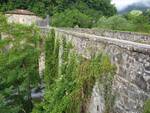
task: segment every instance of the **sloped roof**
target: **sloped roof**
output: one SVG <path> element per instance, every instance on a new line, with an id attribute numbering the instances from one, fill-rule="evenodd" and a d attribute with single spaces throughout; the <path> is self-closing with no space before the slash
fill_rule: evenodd
<path id="1" fill-rule="evenodd" d="M 18 9 L 14 10 L 6 12 L 6 14 L 12 14 L 25 15 L 36 15 L 32 12 L 27 10 L 21 9 Z"/>

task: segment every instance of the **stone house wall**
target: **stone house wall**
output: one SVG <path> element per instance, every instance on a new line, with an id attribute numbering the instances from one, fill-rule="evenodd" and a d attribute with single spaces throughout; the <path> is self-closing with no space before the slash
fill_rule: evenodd
<path id="1" fill-rule="evenodd" d="M 7 18 L 8 18 L 8 22 L 11 23 L 17 23 L 29 25 L 34 24 L 32 23 L 36 24 L 37 21 L 41 21 L 43 19 L 39 17 L 34 15 L 29 15 L 15 14 L 6 14 Z"/>

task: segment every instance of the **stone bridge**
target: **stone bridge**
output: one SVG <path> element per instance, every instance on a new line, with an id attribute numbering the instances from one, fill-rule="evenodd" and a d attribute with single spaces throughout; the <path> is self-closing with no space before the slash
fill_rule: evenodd
<path id="1" fill-rule="evenodd" d="M 108 31 L 102 30 L 86 29 L 82 29 L 76 28 L 72 29 L 54 28 L 56 33 L 57 38 L 65 38 L 65 39 L 73 44 L 77 53 L 78 53 L 87 58 L 89 58 L 94 54 L 102 51 L 108 54 L 111 60 L 111 62 L 117 66 L 117 70 L 115 78 L 113 84 L 113 90 L 116 94 L 116 96 L 114 108 L 115 113 L 142 113 L 143 107 L 145 101 L 150 98 L 150 35 L 126 32 Z M 104 109 L 104 100 L 97 86 L 98 85 L 95 85 L 89 107 L 89 113 L 102 113 Z M 45 32 L 47 29 L 42 28 Z"/>

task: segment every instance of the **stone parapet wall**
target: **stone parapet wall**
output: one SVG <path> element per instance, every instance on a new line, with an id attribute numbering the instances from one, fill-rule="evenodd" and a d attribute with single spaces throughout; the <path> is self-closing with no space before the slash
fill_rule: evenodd
<path id="1" fill-rule="evenodd" d="M 110 38 L 114 38 L 118 39 L 131 41 L 135 42 L 140 43 L 150 44 L 150 34 L 141 33 L 133 32 L 127 32 L 121 31 L 123 32 L 119 31 L 106 30 L 98 29 L 89 29 L 73 28 L 64 28 L 64 30 L 74 31 L 77 32 L 90 34 L 94 35 L 108 37 Z"/>
<path id="2" fill-rule="evenodd" d="M 138 43 L 120 39 L 117 39 L 110 37 L 99 36 L 83 33 L 66 30 L 56 29 L 57 35 L 59 38 L 63 37 L 72 42 L 72 43 L 75 47 L 76 51 L 81 54 L 87 58 L 90 58 L 91 55 L 96 53 L 99 52 L 103 51 L 109 55 L 112 62 L 113 63 L 117 66 L 117 74 L 115 78 L 113 88 L 114 92 L 116 92 L 116 99 L 114 109 L 115 113 L 142 113 L 142 110 L 144 102 L 145 101 L 149 98 L 150 98 L 150 45 Z M 100 94 L 97 92 L 99 90 L 93 90 L 93 96 L 91 102 L 90 113 L 101 113 L 103 108 L 100 109 L 102 110 L 97 111 L 97 106 L 101 107 L 103 102 Z M 99 96 L 96 96 L 96 94 L 99 94 Z"/>
<path id="3" fill-rule="evenodd" d="M 67 35 L 71 35 L 75 37 L 80 37 L 80 39 L 92 41 L 94 41 L 98 43 L 104 43 L 109 45 L 113 44 L 111 45 L 115 45 L 128 50 L 137 52 L 146 54 L 150 54 L 150 45 L 148 44 L 144 44 L 128 40 L 119 39 L 105 36 L 101 36 L 93 34 L 89 34 L 85 32 L 83 33 L 84 32 L 79 32 L 71 30 L 57 29 L 59 28 L 55 29 L 57 31 L 63 33 Z M 150 37 L 149 38 L 150 40 Z"/>
<path id="4" fill-rule="evenodd" d="M 74 45 L 74 49 L 80 54 L 86 58 L 91 58 L 92 54 L 103 52 L 108 54 L 110 58 L 112 63 L 116 65 L 117 69 L 117 70 L 113 85 L 113 92 L 115 92 L 116 96 L 114 107 L 114 113 L 142 113 L 143 107 L 145 101 L 150 98 L 150 45 L 146 44 L 142 44 L 135 41 L 136 42 L 134 42 L 130 40 L 126 40 L 105 36 L 96 35 L 91 33 L 76 31 L 78 30 L 69 29 L 71 30 L 54 28 L 56 32 L 56 36 L 61 39 L 64 38 L 68 41 L 72 43 Z M 104 109 L 104 101 L 103 97 L 98 89 L 99 88 L 96 84 L 93 90 L 91 101 L 89 105 L 89 113 L 103 113 Z M 142 35 L 141 35 L 138 37 L 142 37 Z M 126 36 L 127 35 L 123 36 L 125 38 Z"/>

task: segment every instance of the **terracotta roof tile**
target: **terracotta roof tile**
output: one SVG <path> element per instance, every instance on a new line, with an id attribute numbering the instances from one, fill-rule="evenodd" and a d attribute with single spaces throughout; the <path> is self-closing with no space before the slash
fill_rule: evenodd
<path id="1" fill-rule="evenodd" d="M 14 14 L 27 15 L 36 15 L 32 12 L 27 10 L 19 9 L 15 9 L 17 10 L 14 10 L 6 12 L 6 14 Z"/>

